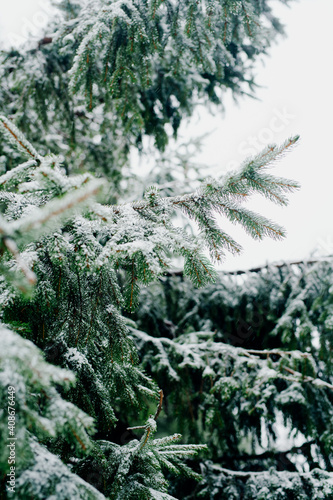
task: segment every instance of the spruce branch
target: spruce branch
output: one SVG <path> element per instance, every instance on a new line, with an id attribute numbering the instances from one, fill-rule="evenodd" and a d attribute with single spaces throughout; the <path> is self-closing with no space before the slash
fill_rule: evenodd
<path id="1" fill-rule="evenodd" d="M 227 208 L 226 201 L 230 198 L 236 201 L 256 191 L 265 196 L 271 199 L 272 195 L 271 187 L 274 186 L 275 191 L 292 191 L 299 188 L 299 183 L 292 181 L 273 177 L 273 176 L 266 177 L 261 173 L 261 169 L 268 167 L 286 151 L 299 140 L 299 136 L 296 136 L 283 143 L 280 147 L 276 146 L 269 148 L 265 148 L 264 151 L 253 159 L 248 160 L 240 167 L 239 171 L 233 172 L 217 180 L 212 180 L 202 184 L 197 192 L 175 197 L 162 198 L 154 203 L 142 202 L 136 202 L 132 204 L 133 209 L 139 212 L 155 208 L 164 203 L 175 207 L 179 206 L 190 212 L 193 210 L 192 215 L 195 220 L 196 217 L 195 208 L 199 209 L 205 207 L 216 208 L 219 200 Z M 243 212 L 248 214 L 250 216 L 251 212 Z M 229 209 L 232 210 L 232 204 Z"/>
<path id="2" fill-rule="evenodd" d="M 0 176 L 0 184 L 1 188 L 3 188 L 7 182 L 11 181 L 18 184 L 20 182 L 21 174 L 32 169 L 32 167 L 37 167 L 39 163 L 35 160 L 30 160 L 8 171 L 4 174 Z M 8 185 L 6 187 L 8 190 Z"/>
<path id="3" fill-rule="evenodd" d="M 169 215 L 173 209 L 179 209 L 188 217 L 199 225 L 205 244 L 208 248 L 212 259 L 220 261 L 224 254 L 223 249 L 236 253 L 241 252 L 241 246 L 226 233 L 219 228 L 214 219 L 214 213 L 219 213 L 227 217 L 231 222 L 238 223 L 255 239 L 261 239 L 266 236 L 276 239 L 281 239 L 284 235 L 283 228 L 264 217 L 240 206 L 240 201 L 254 192 L 258 192 L 272 201 L 286 204 L 286 198 L 281 194 L 299 188 L 297 183 L 289 180 L 268 176 L 262 171 L 267 167 L 298 141 L 298 136 L 287 140 L 280 146 L 271 146 L 264 149 L 262 153 L 247 161 L 238 172 L 230 173 L 220 179 L 211 179 L 202 183 L 196 192 L 180 196 L 168 197 L 159 197 L 156 189 L 152 187 L 146 191 L 144 200 L 132 203 L 127 207 L 137 212 L 141 219 L 154 220 L 164 211 Z M 207 262 L 192 249 L 182 246 L 179 250 L 186 260 L 185 265 L 185 272 L 193 277 L 194 281 L 201 286 L 214 275 L 208 261 Z M 111 207 L 112 214 L 117 217 L 124 211 L 125 206 Z M 134 290 L 134 280 L 131 279 L 131 290 Z M 167 230 L 172 231 L 170 224 Z M 130 303 L 132 304 L 132 293 Z"/>
<path id="4" fill-rule="evenodd" d="M 261 239 L 266 236 L 277 239 L 284 236 L 283 228 L 264 217 L 240 206 L 241 201 L 257 190 L 271 200 L 273 191 L 282 199 L 281 192 L 294 190 L 299 186 L 295 182 L 266 175 L 262 170 L 263 166 L 267 166 L 295 143 L 298 138 L 292 138 L 280 146 L 265 148 L 263 152 L 253 159 L 248 160 L 238 172 L 231 173 L 217 180 L 211 179 L 204 182 L 195 192 L 179 196 L 161 197 L 155 186 L 147 189 L 143 200 L 122 205 L 106 206 L 95 205 L 92 213 L 112 229 L 112 235 L 97 260 L 98 269 L 110 259 L 121 258 L 128 270 L 125 292 L 128 310 L 132 310 L 137 303 L 138 291 L 138 281 L 146 283 L 156 278 L 164 269 L 162 254 L 170 250 L 185 258 L 184 271 L 199 287 L 217 278 L 211 263 L 203 254 L 202 247 L 207 246 L 212 260 L 220 261 L 224 256 L 224 249 L 238 254 L 242 247 L 218 226 L 214 214 L 219 213 L 235 223 L 239 223 L 254 239 Z M 175 209 L 180 210 L 197 224 L 201 232 L 199 238 L 189 235 L 184 231 L 174 227 L 172 223 L 172 214 Z M 136 224 L 127 225 L 128 217 Z M 140 230 L 140 240 L 138 244 L 138 227 L 145 229 Z"/>
<path id="5" fill-rule="evenodd" d="M 61 160 L 60 156 L 49 155 L 45 157 L 40 156 L 21 132 L 5 116 L 0 116 L 0 128 L 11 143 L 33 158 L 0 176 L 0 195 L 4 205 L 4 217 L 0 216 L 0 234 L 2 238 L 3 246 L 13 256 L 16 263 L 16 268 L 22 272 L 29 287 L 19 283 L 16 278 L 15 273 L 3 270 L 9 281 L 14 280 L 21 291 L 26 292 L 36 283 L 36 276 L 30 269 L 31 257 L 27 255 L 28 259 L 27 263 L 18 249 L 22 246 L 34 242 L 37 238 L 50 232 L 53 227 L 72 215 L 73 211 L 82 210 L 90 199 L 100 192 L 105 182 L 99 179 L 94 179 L 89 175 L 78 176 L 67 179 L 60 169 Z M 5 265 L 8 270 L 12 264 L 9 260 Z"/>
<path id="6" fill-rule="evenodd" d="M 105 184 L 102 180 L 95 179 L 92 180 L 83 187 L 76 190 L 65 195 L 61 198 L 57 198 L 48 202 L 44 207 L 35 209 L 32 213 L 25 217 L 23 217 L 19 220 L 12 223 L 12 231 L 23 234 L 28 233 L 32 234 L 32 231 L 42 229 L 47 222 L 51 221 L 61 220 L 64 216 L 68 217 L 68 214 L 74 209 L 80 205 L 86 203 L 88 199 L 97 195 Z"/>
<path id="7" fill-rule="evenodd" d="M 174 443 L 180 440 L 181 435 L 177 434 L 159 439 L 153 440 L 152 437 L 156 430 L 157 426 L 156 421 L 162 409 L 163 397 L 163 391 L 159 390 L 159 400 L 155 415 L 150 415 L 146 422 L 145 426 L 130 427 L 128 430 L 144 429 L 144 433 L 139 442 L 133 440 L 129 444 L 122 447 L 117 446 L 117 449 L 121 449 L 122 453 L 116 453 L 115 457 L 118 463 L 117 467 L 112 491 L 115 495 L 119 487 L 125 484 L 125 480 L 131 480 L 131 474 L 135 475 L 135 468 L 141 465 L 145 469 L 151 468 L 157 477 L 159 474 L 163 481 L 165 489 L 166 484 L 162 472 L 162 468 L 167 470 L 172 473 L 177 475 L 181 473 L 198 480 L 201 477 L 182 462 L 184 458 L 193 456 L 204 450 L 208 450 L 205 445 L 175 445 Z"/>
<path id="8" fill-rule="evenodd" d="M 18 128 L 4 116 L 0 114 L 0 129 L 4 135 L 8 138 L 11 143 L 13 144 L 26 155 L 30 156 L 38 162 L 36 163 L 40 163 L 41 157 L 35 149 L 30 143 L 24 136 Z"/>

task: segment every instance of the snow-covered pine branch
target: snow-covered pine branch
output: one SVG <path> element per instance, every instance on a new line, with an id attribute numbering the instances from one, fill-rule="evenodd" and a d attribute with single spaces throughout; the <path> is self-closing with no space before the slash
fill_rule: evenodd
<path id="1" fill-rule="evenodd" d="M 15 465 L 16 476 L 19 480 L 13 490 L 18 498 L 30 496 L 40 499 L 45 497 L 46 492 L 56 494 L 58 499 L 68 498 L 68 491 L 77 494 L 88 495 L 84 498 L 99 499 L 105 498 L 99 492 L 73 474 L 69 470 L 57 456 L 75 452 L 81 457 L 93 447 L 90 436 L 94 431 L 93 419 L 60 395 L 55 386 L 61 387 L 66 393 L 76 380 L 73 373 L 45 362 L 43 354 L 34 344 L 0 324 L 1 347 L 0 362 L 1 408 L 8 408 L 8 391 L 14 391 L 15 437 L 15 456 L 19 458 Z M 0 416 L 1 455 L 0 466 L 2 477 L 6 477 L 10 470 L 8 459 L 8 443 L 14 442 L 8 440 L 8 411 L 1 411 Z M 58 436 L 66 436 L 67 445 L 56 440 Z"/>
<path id="2" fill-rule="evenodd" d="M 134 498 L 139 495 L 154 498 L 168 499 L 175 498 L 168 495 L 168 482 L 165 478 L 165 472 L 177 476 L 181 475 L 199 481 L 202 477 L 184 463 L 184 458 L 196 456 L 200 452 L 207 451 L 207 447 L 203 445 L 187 445 L 177 444 L 181 439 L 181 434 L 175 434 L 161 438 L 155 439 L 153 437 L 157 429 L 157 418 L 161 410 L 163 396 L 160 390 L 160 398 L 156 413 L 147 418 L 145 425 L 131 428 L 136 430 L 143 429 L 141 440 L 135 439 L 122 446 L 103 440 L 97 442 L 93 454 L 97 453 L 103 462 L 111 464 L 103 470 L 106 481 L 106 490 L 108 497 L 125 500 L 129 498 Z M 92 465 L 93 455 L 79 461 L 75 468 L 82 476 Z"/>
<path id="3" fill-rule="evenodd" d="M 11 121 L 0 115 L 0 130 L 13 146 L 21 150 L 27 156 L 32 156 L 34 160 L 29 160 L 0 176 L 0 200 L 2 204 L 3 214 L 0 218 L 0 232 L 3 248 L 7 250 L 14 259 L 15 263 L 9 260 L 3 270 L 9 281 L 14 281 L 21 291 L 28 291 L 36 282 L 36 276 L 26 262 L 34 260 L 32 248 L 30 248 L 31 259 L 28 252 L 20 253 L 19 247 L 26 249 L 30 242 L 34 242 L 44 234 L 51 233 L 75 213 L 84 210 L 87 205 L 101 190 L 105 183 L 88 175 L 67 179 L 60 169 L 62 158 L 51 155 L 42 158 L 25 137 Z M 21 280 L 19 274 L 10 272 L 16 268 L 23 273 L 25 280 Z"/>

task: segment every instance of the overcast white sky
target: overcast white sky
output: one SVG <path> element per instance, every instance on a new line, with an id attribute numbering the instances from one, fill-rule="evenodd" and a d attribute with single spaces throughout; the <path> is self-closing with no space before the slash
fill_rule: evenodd
<path id="1" fill-rule="evenodd" d="M 293 178 L 301 183 L 301 191 L 291 196 L 290 206 L 282 208 L 257 200 L 249 207 L 282 224 L 287 230 L 287 238 L 281 242 L 270 241 L 254 242 L 233 226 L 223 223 L 224 229 L 229 229 L 232 234 L 245 247 L 242 256 L 229 257 L 223 265 L 224 269 L 244 268 L 264 264 L 268 261 L 286 260 L 307 258 L 316 247 L 323 254 L 333 253 L 333 157 L 331 147 L 333 140 L 332 118 L 333 114 L 333 40 L 331 33 L 333 14 L 333 0 L 302 0 L 291 4 L 290 9 L 276 3 L 276 11 L 286 26 L 287 38 L 279 40 L 265 60 L 265 67 L 258 65 L 257 82 L 263 87 L 256 93 L 259 100 L 243 99 L 238 107 L 228 98 L 225 103 L 226 114 L 209 115 L 206 110 L 200 109 L 200 118 L 194 118 L 190 124 L 183 128 L 184 134 L 200 135 L 207 130 L 216 130 L 207 140 L 200 160 L 204 163 L 217 165 L 217 172 L 223 173 L 227 168 L 234 168 L 253 150 L 259 150 L 268 142 L 281 142 L 291 135 L 301 134 L 301 142 L 295 150 L 287 155 L 272 172 L 282 176 Z M 49 14 L 47 0 L 13 0 L 1 6 L 0 37 L 5 40 L 25 37 L 27 27 L 42 26 Z"/>

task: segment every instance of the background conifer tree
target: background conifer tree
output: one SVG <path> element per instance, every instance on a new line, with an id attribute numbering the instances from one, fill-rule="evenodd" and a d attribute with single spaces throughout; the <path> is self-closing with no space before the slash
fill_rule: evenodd
<path id="1" fill-rule="evenodd" d="M 221 273 L 217 281 L 201 290 L 195 289 L 178 273 L 165 276 L 162 282 L 142 291 L 142 302 L 146 306 L 137 310 L 135 317 L 136 326 L 132 331 L 147 371 L 154 374 L 155 381 L 168 387 L 168 404 L 164 425 L 168 428 L 176 419 L 184 439 L 193 441 L 204 437 L 211 454 L 208 460 L 204 457 L 199 466 L 205 478 L 197 487 L 186 485 L 189 499 L 194 490 L 194 498 L 330 498 L 332 494 L 332 379 L 331 363 L 332 259 L 281 264 L 235 273 Z M 183 484 L 173 482 L 175 497 L 185 490 Z"/>
<path id="2" fill-rule="evenodd" d="M 38 44 L 1 53 L 0 188 L 1 281 L 0 286 L 2 355 L 0 377 L 4 409 L 9 388 L 15 393 L 18 442 L 15 492 L 8 490 L 6 453 L 1 454 L 2 496 L 17 498 L 200 498 L 279 498 L 291 494 L 298 499 L 332 494 L 331 464 L 330 449 L 331 382 L 328 368 L 321 361 L 331 350 L 323 337 L 319 352 L 304 338 L 314 321 L 329 323 L 329 298 L 317 310 L 310 291 L 301 309 L 302 292 L 287 281 L 283 303 L 277 277 L 272 275 L 271 291 L 279 297 L 262 313 L 271 322 L 260 345 L 237 345 L 237 321 L 248 323 L 258 312 L 244 305 L 244 289 L 235 281 L 231 282 L 233 300 L 223 302 L 219 286 L 227 294 L 227 286 L 216 273 L 214 263 L 223 260 L 226 251 L 238 253 L 241 246 L 216 223 L 216 212 L 242 227 L 255 239 L 284 237 L 282 227 L 244 207 L 244 202 L 255 192 L 280 205 L 287 204 L 286 194 L 298 187 L 295 182 L 273 176 L 266 170 L 297 142 L 297 137 L 287 139 L 281 146 L 271 145 L 222 178 L 197 179 L 189 190 L 187 172 L 179 154 L 170 168 L 163 154 L 171 134 L 175 137 L 182 118 L 191 114 L 197 102 L 223 104 L 224 91 L 229 88 L 236 96 L 253 90 L 252 66 L 282 30 L 267 1 L 243 0 L 181 1 L 97 0 L 84 4 L 72 0 L 59 3 L 59 14 Z M 308 440 L 301 450 L 311 470 L 303 473 L 289 468 L 290 456 L 279 462 L 271 445 L 276 437 L 273 423 L 281 416 Z M 151 175 L 143 196 L 133 185 L 129 161 L 130 148 L 145 148 L 145 137 L 151 136 L 163 156 Z M 164 277 L 174 255 L 184 261 L 184 272 L 198 288 L 217 280 L 215 287 L 195 293 L 187 282 L 175 283 Z M 5 450 L 9 415 L 0 412 L 1 450 Z M 258 444 L 263 444 L 264 425 L 269 444 L 263 456 L 258 456 Z M 254 293 L 250 283 L 252 298 L 264 293 L 259 285 Z M 154 286 L 140 293 L 140 285 Z M 218 313 L 221 302 L 226 314 Z M 153 438 L 159 426 L 160 437 Z M 313 399 L 314 411 L 308 411 Z"/>

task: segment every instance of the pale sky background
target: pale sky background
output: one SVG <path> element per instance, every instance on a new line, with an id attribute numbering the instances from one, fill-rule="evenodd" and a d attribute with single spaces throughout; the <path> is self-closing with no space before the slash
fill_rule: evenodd
<path id="1" fill-rule="evenodd" d="M 333 254 L 333 155 L 330 149 L 333 141 L 333 39 L 331 33 L 333 14 L 333 0 L 301 0 L 293 3 L 289 8 L 272 2 L 279 17 L 286 27 L 287 38 L 282 39 L 271 49 L 264 65 L 258 64 L 256 82 L 263 87 L 257 91 L 258 100 L 242 99 L 237 107 L 229 97 L 225 102 L 226 113 L 217 113 L 213 116 L 201 108 L 190 124 L 182 127 L 183 135 L 199 136 L 206 131 L 215 130 L 206 141 L 200 161 L 208 165 L 216 165 L 216 174 L 223 174 L 227 169 L 234 168 L 254 150 L 260 151 L 267 143 L 282 142 L 291 135 L 301 134 L 301 142 L 294 151 L 285 156 L 271 172 L 281 176 L 292 178 L 301 183 L 301 190 L 290 196 L 291 203 L 283 209 L 264 201 L 256 200 L 248 206 L 284 226 L 287 231 L 287 238 L 279 242 L 266 239 L 261 242 L 255 242 L 234 226 L 223 221 L 223 226 L 244 248 L 242 255 L 235 257 L 229 255 L 222 269 L 238 269 L 261 265 L 267 262 L 308 258 L 314 250 L 322 255 Z M 47 0 L 12 0 L 1 5 L 0 38 L 5 41 L 24 40 L 28 27 L 37 32 L 50 15 Z"/>

